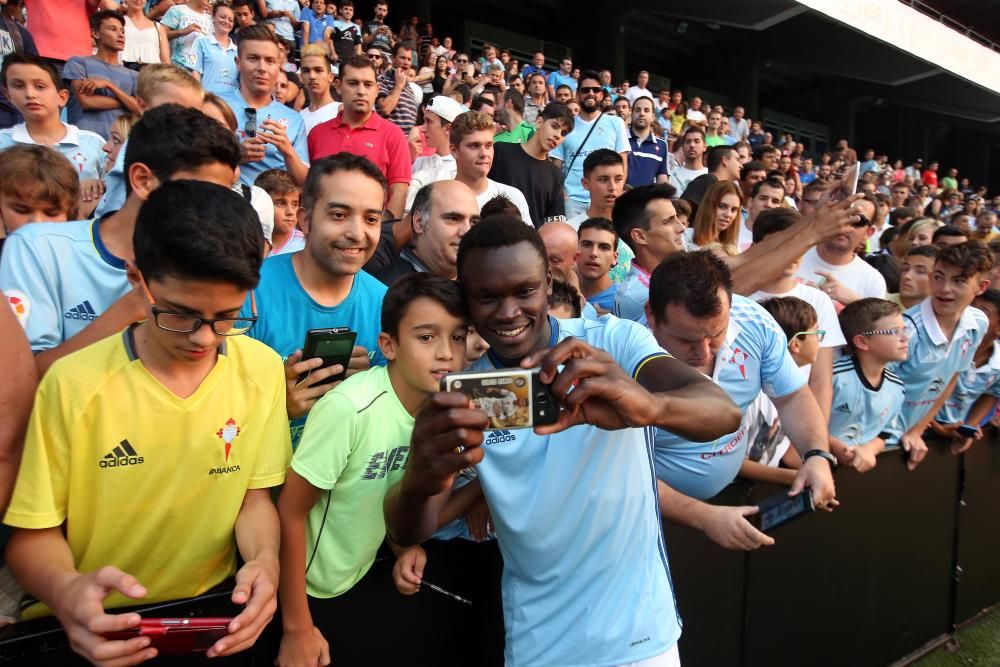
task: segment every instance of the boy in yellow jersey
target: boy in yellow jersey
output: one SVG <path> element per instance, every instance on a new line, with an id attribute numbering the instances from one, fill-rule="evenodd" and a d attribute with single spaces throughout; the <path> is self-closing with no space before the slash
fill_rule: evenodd
<path id="1" fill-rule="evenodd" d="M 400 480 L 406 466 L 414 416 L 430 394 L 438 390 L 442 376 L 464 369 L 468 328 L 462 296 L 456 282 L 427 273 L 413 273 L 396 281 L 383 299 L 378 344 L 389 365 L 357 373 L 323 396 L 310 412 L 278 504 L 281 521 L 281 596 L 283 634 L 278 664 L 328 665 L 332 655 L 334 664 L 364 664 L 370 660 L 372 645 L 385 633 L 379 619 L 386 611 L 362 602 L 374 583 L 366 576 L 386 535 L 382 507 L 385 492 Z"/>
<path id="2" fill-rule="evenodd" d="M 55 362 L 38 390 L 16 486 L 4 521 L 16 529 L 7 548 L 8 563 L 18 582 L 41 603 L 29 609 L 25 616 L 53 613 L 61 622 L 74 650 L 92 662 L 133 665 L 156 656 L 147 637 L 110 641 L 103 634 L 135 627 L 141 620 L 137 613 L 110 614 L 104 609 L 182 599 L 204 593 L 236 574 L 232 603 L 245 606 L 228 627 L 230 633 L 211 646 L 208 657 L 233 654 L 251 646 L 274 614 L 278 566 L 279 520 L 268 489 L 282 484 L 291 452 L 285 407 L 284 372 L 279 356 L 243 334 L 253 325 L 254 317 L 240 317 L 241 306 L 258 281 L 264 235 L 251 204 L 226 187 L 195 181 L 166 182 L 151 194 L 138 213 L 134 238 L 134 263 L 128 263 L 129 281 L 148 299 L 144 321 Z M 237 548 L 245 564 L 236 571 Z"/>

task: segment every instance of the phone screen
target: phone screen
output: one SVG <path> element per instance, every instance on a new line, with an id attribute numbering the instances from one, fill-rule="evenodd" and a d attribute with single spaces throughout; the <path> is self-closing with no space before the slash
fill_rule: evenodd
<path id="1" fill-rule="evenodd" d="M 334 339 L 322 340 L 317 343 L 315 350 L 315 356 L 320 357 L 325 359 L 330 358 L 341 359 L 350 357 L 353 347 L 354 342 L 352 338 L 344 338 L 340 339 Z"/>
<path id="2" fill-rule="evenodd" d="M 761 510 L 760 519 L 760 529 L 765 532 L 770 529 L 776 526 L 787 522 L 812 510 L 808 505 L 808 491 L 801 494 Z"/>

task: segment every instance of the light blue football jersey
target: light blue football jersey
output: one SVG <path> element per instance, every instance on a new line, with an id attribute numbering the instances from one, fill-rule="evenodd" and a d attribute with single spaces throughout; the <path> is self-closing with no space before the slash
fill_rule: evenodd
<path id="1" fill-rule="evenodd" d="M 896 373 L 888 369 L 883 371 L 882 381 L 879 387 L 872 386 L 863 373 L 856 356 L 843 356 L 834 363 L 832 381 L 833 392 L 829 425 L 830 435 L 839 439 L 845 444 L 851 446 L 863 445 L 880 436 L 888 443 L 897 443 L 901 435 L 894 423 L 905 399 L 905 389 L 902 381 Z"/>
<path id="2" fill-rule="evenodd" d="M 674 598 L 660 522 L 650 429 L 635 428 L 607 431 L 581 424 L 556 435 L 541 436 L 528 429 L 486 433 L 485 456 L 477 469 L 493 518 L 504 563 L 502 590 L 506 635 L 505 662 L 511 667 L 530 665 L 621 665 L 663 654 L 677 642 L 681 629 Z M 573 336 L 609 353 L 633 377 L 648 359 L 666 356 L 649 331 L 631 322 L 615 318 L 556 320 L 550 317 L 551 345 Z M 492 370 L 502 363 L 489 352 L 474 364 L 471 370 Z"/>
<path id="3" fill-rule="evenodd" d="M 1000 341 L 994 341 L 992 355 L 987 362 L 978 368 L 971 364 L 968 369 L 960 374 L 953 392 L 941 410 L 936 417 L 937 421 L 949 424 L 956 423 L 964 423 L 973 405 L 984 393 L 994 397 L 1000 397 Z"/>
<path id="4" fill-rule="evenodd" d="M 956 373 L 964 372 L 969 366 L 988 325 L 988 321 L 984 313 L 970 306 L 965 309 L 950 341 L 941 329 L 933 312 L 932 299 L 928 298 L 904 312 L 904 323 L 909 339 L 909 352 L 906 360 L 893 366 L 892 370 L 900 377 L 906 389 L 906 399 L 894 425 L 895 430 L 902 434 L 912 428 L 927 414 Z"/>
<path id="5" fill-rule="evenodd" d="M 201 36 L 195 43 L 194 50 L 194 63 L 192 69 L 200 74 L 203 88 L 207 91 L 217 94 L 234 90 L 237 86 L 238 71 L 236 65 L 237 48 L 235 41 L 230 40 L 228 47 L 223 47 L 218 41 L 214 34 Z"/>
<path id="6" fill-rule="evenodd" d="M 615 294 L 615 306 L 613 312 L 617 317 L 637 322 L 644 325 L 646 322 L 645 305 L 649 298 L 650 273 L 645 270 L 633 261 L 626 277 L 623 282 L 619 284 Z"/>
<path id="7" fill-rule="evenodd" d="M 262 127 L 265 120 L 272 119 L 283 125 L 289 140 L 298 156 L 303 162 L 308 164 L 307 134 L 301 114 L 273 100 L 269 105 L 256 110 L 256 129 L 259 134 L 267 131 Z M 248 186 L 253 185 L 257 177 L 265 171 L 272 169 L 286 169 L 286 163 L 278 149 L 271 144 L 265 144 L 265 154 L 263 160 L 240 164 L 241 181 Z M 247 109 L 251 107 L 242 96 L 238 87 L 228 91 L 222 90 L 216 92 L 229 106 L 236 116 L 238 123 L 237 137 L 240 142 L 244 141 L 247 122 Z"/>
<path id="8" fill-rule="evenodd" d="M 368 349 L 371 365 L 387 365 L 376 342 L 381 331 L 381 317 L 382 301 L 387 289 L 384 284 L 363 271 L 356 274 L 349 295 L 338 305 L 331 307 L 322 306 L 312 299 L 299 282 L 292 264 L 293 253 L 270 257 L 262 263 L 260 283 L 254 292 L 258 311 L 258 320 L 248 335 L 268 345 L 284 359 L 303 347 L 309 329 L 348 327 L 357 333 L 356 344 Z M 305 421 L 303 417 L 292 422 L 292 446 L 297 446 Z M 249 296 L 240 314 L 247 316 L 252 312 Z"/>
<path id="9" fill-rule="evenodd" d="M 127 196 L 124 177 L 124 163 L 128 142 L 127 138 L 120 149 L 112 168 L 104 177 L 105 191 L 95 211 L 96 216 L 101 217 L 118 210 L 123 206 Z"/>
<path id="10" fill-rule="evenodd" d="M 762 390 L 770 399 L 787 396 L 801 389 L 806 383 L 806 376 L 795 363 L 787 349 L 786 337 L 771 315 L 753 300 L 733 294 L 729 320 L 725 341 L 716 356 L 712 380 L 722 388 L 744 414 Z M 744 423 L 739 430 L 710 442 L 690 442 L 680 436 L 662 429 L 656 429 L 655 444 L 656 471 L 658 478 L 682 493 L 700 499 L 711 498 L 735 479 L 746 452 L 746 428 Z"/>
<path id="11" fill-rule="evenodd" d="M 22 304 L 18 316 L 25 329 L 33 351 L 38 352 L 56 347 L 85 328 L 115 302 L 132 290 L 126 276 L 124 260 L 111 254 L 100 240 L 99 229 L 101 220 L 59 223 L 34 223 L 23 226 L 11 235 L 5 243 L 0 264 L 0 287 L 11 304 L 16 299 Z"/>
<path id="12" fill-rule="evenodd" d="M 52 148 L 67 158 L 73 166 L 74 170 L 81 181 L 100 179 L 105 157 L 102 148 L 106 140 L 97 133 L 80 129 L 73 125 L 63 123 L 66 133 L 62 140 L 55 144 Z M 0 130 L 0 150 L 19 145 L 38 145 L 29 134 L 25 123 L 21 123 L 9 128 Z"/>

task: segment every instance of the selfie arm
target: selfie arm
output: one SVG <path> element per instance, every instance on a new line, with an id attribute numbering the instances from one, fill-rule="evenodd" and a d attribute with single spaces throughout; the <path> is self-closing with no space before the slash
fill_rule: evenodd
<path id="1" fill-rule="evenodd" d="M 662 399 L 657 421 L 653 425 L 677 434 L 690 441 L 701 442 L 709 441 L 738 429 L 742 416 L 738 409 L 721 388 L 685 364 L 670 356 L 662 356 L 651 359 L 642 366 L 636 376 L 636 381 L 645 389 Z"/>

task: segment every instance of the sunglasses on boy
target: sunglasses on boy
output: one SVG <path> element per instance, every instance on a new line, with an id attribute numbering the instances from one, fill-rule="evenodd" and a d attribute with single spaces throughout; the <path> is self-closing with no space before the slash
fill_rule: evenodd
<path id="1" fill-rule="evenodd" d="M 173 333 L 191 333 L 196 331 L 207 324 L 217 336 L 234 336 L 244 334 L 251 330 L 258 318 L 254 292 L 250 292 L 252 317 L 205 318 L 194 315 L 161 309 L 155 305 L 155 301 L 145 281 L 144 277 L 140 275 L 140 282 L 146 297 L 152 307 L 153 319 L 158 328 Z"/>

